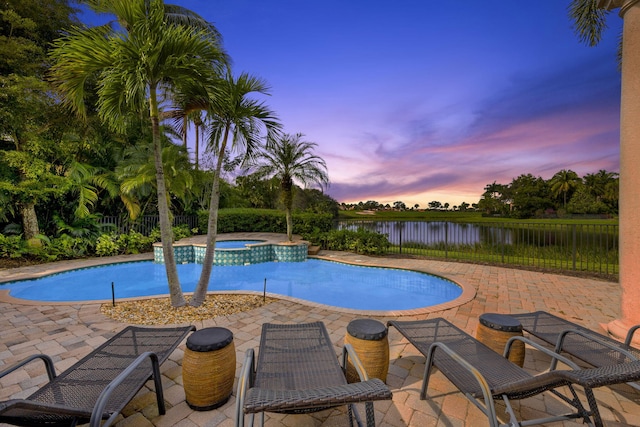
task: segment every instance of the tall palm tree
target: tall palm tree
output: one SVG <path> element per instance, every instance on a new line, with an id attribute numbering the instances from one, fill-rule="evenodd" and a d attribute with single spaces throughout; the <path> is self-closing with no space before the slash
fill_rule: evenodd
<path id="1" fill-rule="evenodd" d="M 566 208 L 567 199 L 567 195 L 569 191 L 576 188 L 581 181 L 581 180 L 577 173 L 571 170 L 565 170 L 563 169 L 555 174 L 550 180 L 551 188 L 552 193 L 557 197 L 561 194 L 563 195 L 563 207 Z"/>
<path id="2" fill-rule="evenodd" d="M 101 4 L 108 4 L 108 11 L 117 17 L 119 26 L 106 25 L 89 29 L 79 28 L 71 29 L 66 36 L 56 41 L 52 54 L 55 63 L 52 69 L 52 79 L 60 91 L 62 101 L 82 116 L 86 115 L 85 96 L 85 86 L 90 79 L 96 79 L 98 90 L 97 110 L 99 115 L 113 130 L 124 131 L 128 117 L 145 113 L 151 127 L 156 175 L 156 183 L 162 244 L 171 302 L 175 308 L 186 304 L 180 285 L 172 245 L 172 234 L 162 158 L 162 140 L 160 132 L 160 123 L 163 106 L 170 102 L 175 93 L 188 90 L 193 93 L 196 88 L 204 93 L 227 59 L 219 44 L 219 40 L 211 36 L 208 30 L 180 24 L 168 17 L 168 12 L 162 0 L 111 0 Z"/>
<path id="3" fill-rule="evenodd" d="M 292 220 L 293 188 L 296 181 L 305 186 L 309 184 L 317 184 L 322 187 L 328 185 L 329 181 L 326 165 L 323 159 L 313 154 L 313 150 L 318 144 L 302 140 L 304 134 L 298 133 L 294 135 L 285 134 L 278 138 L 268 141 L 264 151 L 258 156 L 256 173 L 263 178 L 277 177 L 280 181 L 281 195 L 286 212 L 287 232 L 288 240 L 292 242 Z"/>
<path id="4" fill-rule="evenodd" d="M 225 78 L 216 87 L 216 96 L 209 105 L 204 124 L 208 137 L 208 148 L 218 156 L 213 178 L 213 185 L 209 207 L 209 214 L 206 247 L 201 275 L 190 303 L 193 307 L 201 305 L 205 298 L 214 261 L 215 243 L 217 235 L 217 224 L 220 195 L 220 175 L 228 148 L 239 153 L 246 159 L 252 158 L 265 131 L 270 136 L 276 135 L 281 127 L 274 113 L 262 102 L 249 98 L 252 93 L 268 94 L 268 87 L 265 81 L 245 73 L 243 73 L 236 79 L 228 69 Z"/>

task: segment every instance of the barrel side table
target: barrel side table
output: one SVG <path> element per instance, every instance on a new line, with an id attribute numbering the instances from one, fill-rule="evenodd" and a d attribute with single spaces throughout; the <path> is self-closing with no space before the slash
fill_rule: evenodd
<path id="1" fill-rule="evenodd" d="M 236 358 L 232 332 L 225 328 L 213 327 L 202 329 L 191 334 L 187 340 L 182 366 L 183 382 L 187 403 L 192 409 L 202 411 L 214 409 L 221 406 L 227 402 L 231 395 L 235 376 Z"/>
<path id="2" fill-rule="evenodd" d="M 389 364 L 389 355 L 388 330 L 384 324 L 374 319 L 355 319 L 348 324 L 347 329 L 347 333 L 344 340 L 345 344 L 351 344 L 358 356 L 370 378 L 378 378 L 385 382 L 387 376 Z M 352 363 L 350 361 L 347 365 L 347 379 L 349 383 L 361 381 Z"/>
<path id="3" fill-rule="evenodd" d="M 503 355 L 506 342 L 513 336 L 522 336 L 522 325 L 518 320 L 508 315 L 492 313 L 485 313 L 480 316 L 476 332 L 476 339 L 500 354 Z M 525 347 L 523 341 L 516 341 L 511 347 L 509 358 L 510 361 L 522 367 L 524 363 L 525 351 Z"/>

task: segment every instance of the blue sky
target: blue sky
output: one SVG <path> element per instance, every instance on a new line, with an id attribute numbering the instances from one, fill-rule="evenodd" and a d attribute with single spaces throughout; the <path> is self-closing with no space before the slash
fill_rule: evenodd
<path id="1" fill-rule="evenodd" d="M 247 72 L 264 78 L 271 85 L 271 95 L 264 100 L 279 116 L 287 133 L 304 133 L 307 140 L 318 143 L 317 154 L 327 162 L 331 185 L 326 192 L 340 202 L 376 201 L 393 204 L 396 200 L 423 207 L 435 200 L 452 205 L 478 202 L 485 186 L 494 181 L 506 184 L 522 173 L 549 178 L 560 169 L 571 169 L 582 175 L 604 169 L 615 172 L 619 171 L 619 129 L 620 75 L 617 70 L 616 51 L 622 22 L 615 12 L 608 16 L 609 28 L 598 48 L 587 47 L 575 37 L 567 11 L 569 0 L 543 0 L 535 2 L 484 0 L 437 1 L 427 0 L 402 0 L 395 2 L 372 0 L 313 1 L 271 0 L 180 0 L 172 2 L 190 8 L 215 24 L 223 36 L 225 49 L 232 56 L 234 73 Z"/>

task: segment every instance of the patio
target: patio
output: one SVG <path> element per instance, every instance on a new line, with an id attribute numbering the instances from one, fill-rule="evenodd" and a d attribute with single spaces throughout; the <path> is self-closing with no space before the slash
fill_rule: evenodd
<path id="1" fill-rule="evenodd" d="M 619 316 L 620 287 L 617 283 L 490 266 L 411 259 L 384 259 L 385 265 L 428 271 L 475 288 L 477 297 L 461 305 L 404 316 L 403 320 L 443 317 L 474 335 L 479 315 L 486 312 L 506 313 L 545 310 L 593 329 Z M 19 304 L 9 301 L 4 292 L 0 293 L 0 367 L 10 364 L 29 354 L 41 352 L 53 356 L 58 372 L 68 367 L 126 326 L 101 315 L 98 304 Z M 486 418 L 439 373 L 432 377 L 426 402 L 418 399 L 425 359 L 392 328 L 389 333 L 390 347 L 390 364 L 387 383 L 393 391 L 393 401 L 375 402 L 377 426 L 466 426 L 487 425 Z M 315 305 L 308 305 L 289 300 L 281 300 L 259 309 L 195 323 L 198 329 L 211 326 L 224 326 L 233 332 L 237 355 L 236 380 L 247 348 L 257 348 L 262 322 L 282 323 L 324 321 L 337 351 L 341 347 L 349 320 L 363 316 Z M 180 365 L 183 356 L 184 342 L 162 367 L 167 414 L 158 417 L 153 394 L 149 391 L 141 392 L 124 412 L 125 417 L 117 426 L 233 426 L 235 400 L 233 396 L 228 403 L 216 410 L 201 412 L 191 410 L 185 402 Z M 608 426 L 640 426 L 640 395 L 625 385 L 594 390 L 602 416 Z M 44 369 L 35 363 L 29 369 L 16 372 L 0 380 L 0 400 L 28 395 L 47 379 Z M 346 425 L 346 416 L 340 408 L 307 415 L 268 415 L 267 426 L 329 426 Z M 554 398 L 537 396 L 523 401 L 516 407 L 525 419 L 558 407 L 558 402 Z M 0 280 L 16 279 L 53 267 L 49 265 L 0 270 Z M 324 256 L 367 264 L 379 263 L 382 259 L 344 253 L 322 252 Z M 546 357 L 528 348 L 524 367 L 539 372 L 547 362 Z M 80 261 L 60 263 L 69 268 L 80 266 Z M 383 322 L 399 316 L 376 316 Z M 583 424 L 566 422 L 554 424 L 569 426 Z"/>

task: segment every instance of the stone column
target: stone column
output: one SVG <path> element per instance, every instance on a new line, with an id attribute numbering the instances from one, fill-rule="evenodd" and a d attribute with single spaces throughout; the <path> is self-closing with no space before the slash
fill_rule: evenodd
<path id="1" fill-rule="evenodd" d="M 621 305 L 621 318 L 613 321 L 606 325 L 609 333 L 618 338 L 624 338 L 629 328 L 635 324 L 640 324 L 640 0 L 604 0 L 599 4 L 609 9 L 620 8 L 620 15 L 623 19 L 623 37 L 621 107 L 619 218 L 619 241 L 620 285 L 622 290 Z M 640 342 L 640 335 L 633 341 Z"/>

